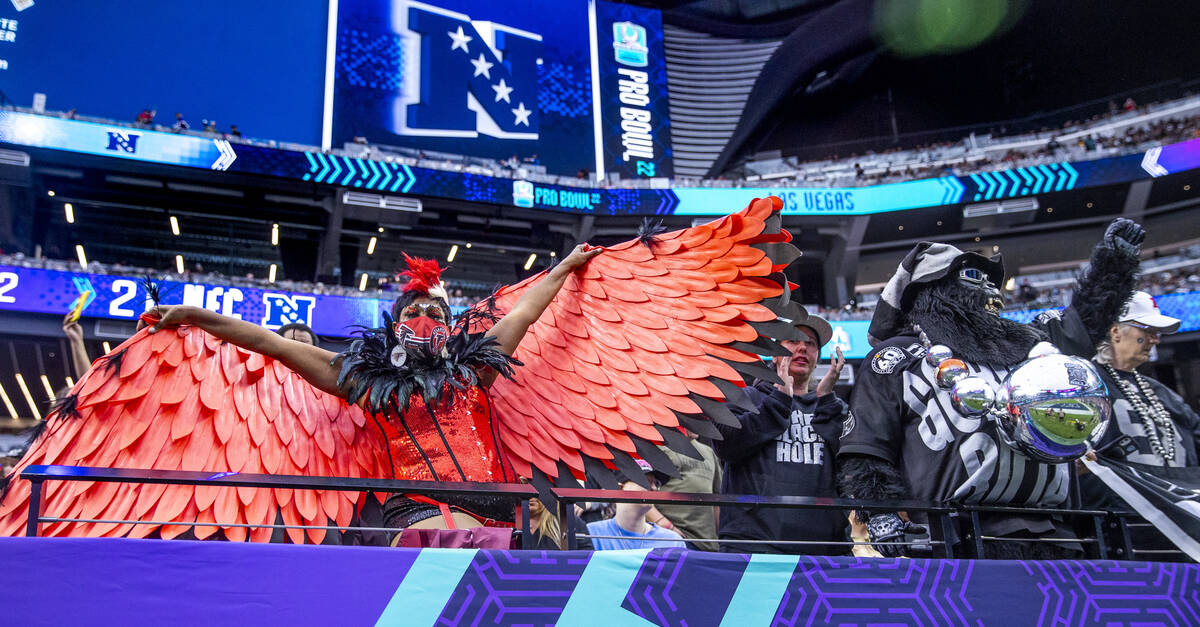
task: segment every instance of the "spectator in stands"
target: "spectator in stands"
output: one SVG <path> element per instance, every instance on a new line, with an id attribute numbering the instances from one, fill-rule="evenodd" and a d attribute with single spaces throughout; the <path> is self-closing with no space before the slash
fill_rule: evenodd
<path id="1" fill-rule="evenodd" d="M 754 410 L 733 409 L 742 427 L 738 429 L 717 425 L 724 439 L 712 443 L 723 464 L 722 492 L 733 494 L 757 494 L 765 496 L 836 496 L 834 461 L 848 406 L 833 393 L 844 362 L 839 348 L 828 372 L 811 393 L 810 384 L 822 347 L 832 338 L 832 328 L 825 319 L 811 314 L 795 323 L 801 339 L 781 342 L 792 355 L 775 359 L 774 363 L 781 385 L 762 380 L 744 389 Z M 723 540 L 776 540 L 841 541 L 846 527 L 846 514 L 830 510 L 808 510 L 792 511 L 776 508 L 721 507 L 719 521 L 719 537 Z M 726 552 L 755 552 L 832 554 L 846 553 L 845 548 L 829 545 L 744 544 L 723 542 L 720 548 Z"/>
<path id="2" fill-rule="evenodd" d="M 647 520 L 647 515 L 651 508 L 650 504 L 630 503 L 616 503 L 613 518 L 587 524 L 587 531 L 595 550 L 643 549 L 662 548 L 686 548 L 681 535 L 675 531 L 663 528 Z M 622 475 L 620 486 L 622 490 L 642 491 L 647 489 L 657 490 L 662 477 L 652 469 L 649 463 L 639 459 L 635 460 L 640 468 L 645 474 L 644 482 L 646 486 L 640 485 L 628 477 Z"/>
<path id="3" fill-rule="evenodd" d="M 148 128 L 154 124 L 155 111 L 148 109 L 143 109 L 138 115 L 135 120 L 135 125 L 142 128 Z"/>
<path id="4" fill-rule="evenodd" d="M 203 126 L 203 131 L 211 133 L 216 133 L 218 132 L 216 120 L 202 120 Z"/>
<path id="5" fill-rule="evenodd" d="M 190 129 L 190 125 L 184 118 L 181 113 L 177 112 L 175 115 L 176 120 L 171 129 L 177 134 Z"/>
<path id="6" fill-rule="evenodd" d="M 1031 285 L 1028 279 L 1022 281 L 1018 295 L 1018 299 L 1020 302 L 1028 304 L 1037 301 L 1040 296 L 1038 290 Z"/>
<path id="7" fill-rule="evenodd" d="M 240 138 L 244 137 L 236 124 L 233 125 L 231 125 L 231 129 L 229 135 L 233 137 Z"/>
<path id="8" fill-rule="evenodd" d="M 567 548 L 566 541 L 561 522 L 558 516 L 548 508 L 537 498 L 531 498 L 529 502 L 530 522 L 530 528 L 534 541 L 533 550 L 563 550 Z M 577 536 L 575 550 L 593 550 L 593 545 L 589 539 Z M 582 526 L 576 518 L 575 528 L 579 530 Z"/>
<path id="9" fill-rule="evenodd" d="M 73 120 L 77 118 L 77 108 L 72 108 L 63 114 L 63 119 Z"/>
<path id="10" fill-rule="evenodd" d="M 68 314 L 63 320 L 62 329 L 67 339 L 67 343 L 71 368 L 76 380 L 81 379 L 91 366 L 91 361 L 88 356 L 84 343 L 82 327 L 77 320 L 72 320 L 72 315 Z"/>
<path id="11" fill-rule="evenodd" d="M 1113 408 L 1113 422 L 1094 446 L 1101 454 L 1147 465 L 1176 467 L 1200 465 L 1200 418 L 1179 395 L 1158 381 L 1140 374 L 1136 369 L 1149 360 L 1151 350 L 1159 344 L 1162 335 L 1176 332 L 1182 321 L 1162 314 L 1149 293 L 1135 292 L 1118 321 L 1108 331 L 1107 337 L 1097 348 L 1095 360 L 1108 388 Z"/>
<path id="12" fill-rule="evenodd" d="M 678 453 L 663 445 L 658 446 L 680 472 L 680 478 L 671 478 L 662 485 L 662 490 L 669 492 L 713 494 L 720 492 L 721 484 L 720 462 L 710 446 L 698 440 L 694 433 L 688 432 L 688 436 L 702 459 L 698 460 Z M 716 514 L 714 507 L 665 504 L 653 505 L 647 515 L 647 520 L 663 528 L 677 531 L 687 540 L 690 548 L 711 551 L 720 550 L 715 542 L 697 542 L 690 540 L 697 538 L 711 539 L 717 537 Z"/>
<path id="13" fill-rule="evenodd" d="M 316 335 L 312 328 L 305 324 L 297 322 L 285 325 L 279 328 L 276 333 L 285 338 L 314 346 L 320 346 Z"/>

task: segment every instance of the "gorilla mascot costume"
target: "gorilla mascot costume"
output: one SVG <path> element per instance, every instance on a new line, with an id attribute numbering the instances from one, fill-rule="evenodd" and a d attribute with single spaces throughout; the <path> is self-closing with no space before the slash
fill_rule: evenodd
<path id="1" fill-rule="evenodd" d="M 1032 356 L 1059 351 L 1089 360 L 1135 288 L 1143 229 L 1127 219 L 1113 221 L 1091 255 L 1090 267 L 1078 277 L 1071 305 L 1062 312 L 1049 312 L 1028 325 L 1001 318 L 1004 271 L 1001 261 L 943 244 L 920 243 L 907 255 L 883 292 L 869 329 L 875 346 L 861 367 L 840 441 L 838 479 L 840 493 L 845 497 L 879 501 L 916 499 L 924 502 L 1006 505 L 1017 507 L 1063 506 L 1071 500 L 1070 463 L 1041 463 L 1005 444 L 991 419 L 959 412 L 944 379 L 939 386 L 938 363 L 954 358 L 964 363 L 967 371 L 997 390 L 1010 372 Z M 1068 521 L 1052 515 L 981 514 L 982 535 L 1015 540 L 985 543 L 983 557 L 1005 559 L 1057 559 L 1083 556 Z M 929 546 L 925 514 L 861 510 L 853 515 L 866 526 L 874 548 L 887 557 L 914 553 L 898 543 L 908 541 Z M 960 541 L 953 530 L 934 529 L 934 536 L 952 546 Z M 949 354 L 926 356 L 931 346 L 949 347 Z M 1022 538 L 1061 538 L 1061 542 L 1021 542 Z"/>

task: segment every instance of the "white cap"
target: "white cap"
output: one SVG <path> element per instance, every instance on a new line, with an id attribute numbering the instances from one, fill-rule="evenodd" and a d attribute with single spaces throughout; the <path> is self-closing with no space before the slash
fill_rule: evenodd
<path id="1" fill-rule="evenodd" d="M 1133 295 L 1119 318 L 1119 322 L 1134 322 L 1155 329 L 1162 333 L 1173 333 L 1178 330 L 1181 320 L 1161 314 L 1157 305 L 1148 293 L 1141 291 L 1137 291 Z"/>

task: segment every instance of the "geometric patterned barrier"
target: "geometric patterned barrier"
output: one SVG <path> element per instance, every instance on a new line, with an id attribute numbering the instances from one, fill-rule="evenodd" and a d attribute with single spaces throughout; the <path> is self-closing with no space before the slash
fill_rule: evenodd
<path id="1" fill-rule="evenodd" d="M 116 539 L 1 538 L 0 561 L 8 576 L 0 591 L 0 615 L 6 625 L 120 624 L 541 625 L 659 626 L 860 624 L 957 625 L 1200 624 L 1200 566 L 1191 564 L 1096 561 L 1043 562 L 875 559 L 717 554 L 679 550 L 588 552 L 485 551 L 444 549 L 421 550 Z"/>

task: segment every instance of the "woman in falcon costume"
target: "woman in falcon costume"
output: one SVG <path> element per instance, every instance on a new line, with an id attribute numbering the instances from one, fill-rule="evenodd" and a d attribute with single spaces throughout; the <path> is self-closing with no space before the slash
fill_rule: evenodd
<path id="1" fill-rule="evenodd" d="M 580 247 L 553 270 L 497 292 L 451 329 L 434 268 L 418 262 L 409 270 L 410 286 L 381 328 L 365 329 L 347 352 L 337 355 L 279 337 L 246 323 L 191 308 L 160 307 L 150 329 L 142 330 L 97 362 L 52 415 L 16 471 L 35 464 L 453 481 L 513 481 L 523 476 L 542 489 L 559 480 L 587 477 L 615 490 L 614 469 L 630 474 L 638 457 L 671 474 L 674 470 L 658 443 L 697 458 L 683 429 L 714 438 L 714 422 L 736 424 L 726 403 L 746 404 L 742 388 L 749 377 L 776 378 L 758 356 L 783 353 L 775 339 L 790 339 L 796 331 L 776 317 L 801 318 L 782 270 L 799 255 L 779 221 L 780 201 L 771 197 L 716 221 L 669 233 L 646 231 L 634 240 L 600 250 Z M 176 537 L 191 530 L 200 539 L 219 533 L 232 540 L 269 541 L 274 521 L 281 519 L 292 542 L 326 540 L 326 530 L 295 526 L 349 525 L 370 498 L 352 492 L 71 482 L 46 484 L 43 513 L 57 518 L 150 521 L 144 524 L 59 521 L 42 525 L 41 535 Z M 388 514 L 398 525 L 443 524 L 445 505 L 398 498 L 389 503 Z M 30 484 L 14 478 L 0 507 L 0 534 L 12 535 L 24 528 Z M 462 523 L 476 525 L 512 514 L 484 503 L 459 501 L 449 518 L 472 512 Z"/>

